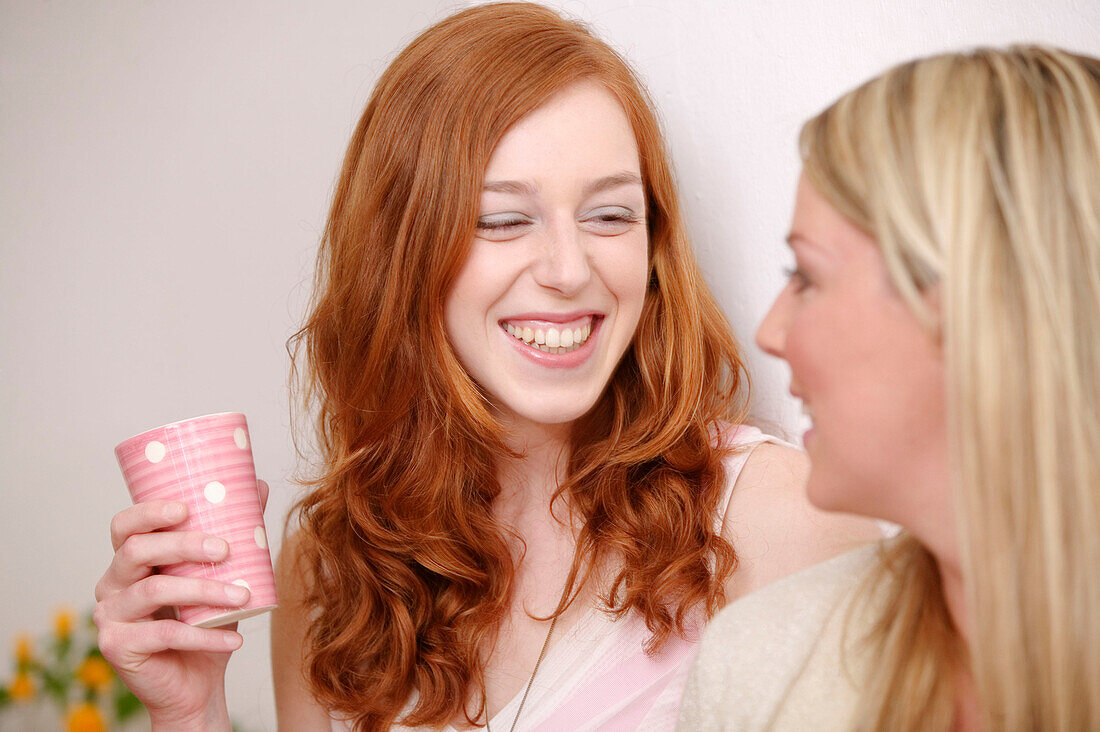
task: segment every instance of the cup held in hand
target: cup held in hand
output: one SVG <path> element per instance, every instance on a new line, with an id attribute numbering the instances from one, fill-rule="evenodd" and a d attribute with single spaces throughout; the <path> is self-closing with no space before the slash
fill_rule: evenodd
<path id="1" fill-rule="evenodd" d="M 247 587 L 252 595 L 243 607 L 186 606 L 178 608 L 180 621 L 200 627 L 218 627 L 274 609 L 277 603 L 272 567 L 258 491 L 248 428 L 243 413 L 220 413 L 193 418 L 155 428 L 123 441 L 114 450 L 134 503 L 157 499 L 176 500 L 188 505 L 188 518 L 175 528 L 186 531 L 200 531 L 228 541 L 229 555 L 220 562 L 185 562 L 157 568 L 163 574 L 217 580 Z"/>

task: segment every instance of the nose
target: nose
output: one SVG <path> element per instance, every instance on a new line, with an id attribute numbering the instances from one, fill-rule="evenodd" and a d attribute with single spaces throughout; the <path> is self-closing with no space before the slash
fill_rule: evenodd
<path id="1" fill-rule="evenodd" d="M 545 234 L 536 259 L 531 268 L 535 280 L 540 286 L 554 290 L 564 296 L 571 296 L 580 291 L 588 282 L 591 276 L 588 247 L 583 233 L 570 221 L 549 227 Z"/>
<path id="2" fill-rule="evenodd" d="M 755 340 L 759 348 L 766 353 L 777 358 L 785 359 L 785 349 L 790 318 L 789 287 L 785 287 L 779 294 L 758 328 L 755 335 Z"/>

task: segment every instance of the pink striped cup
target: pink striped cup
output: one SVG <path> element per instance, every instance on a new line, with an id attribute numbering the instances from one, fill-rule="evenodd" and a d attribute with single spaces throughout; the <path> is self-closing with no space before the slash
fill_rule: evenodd
<path id="1" fill-rule="evenodd" d="M 127 439 L 114 450 L 134 503 L 157 499 L 177 500 L 188 505 L 188 518 L 174 530 L 199 531 L 225 539 L 230 547 L 227 558 L 219 562 L 185 562 L 156 568 L 161 574 L 210 579 L 246 586 L 252 595 L 244 607 L 179 606 L 178 619 L 194 626 L 210 628 L 225 625 L 276 608 L 277 598 L 245 415 L 238 413 L 222 413 L 202 416 L 158 427 Z"/>

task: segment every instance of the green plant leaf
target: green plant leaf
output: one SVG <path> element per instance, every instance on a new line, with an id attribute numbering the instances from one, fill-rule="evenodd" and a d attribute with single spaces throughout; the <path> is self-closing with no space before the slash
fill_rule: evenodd
<path id="1" fill-rule="evenodd" d="M 71 676 L 59 674 L 48 668 L 40 668 L 40 674 L 45 690 L 54 698 L 61 708 L 65 708 L 68 700 L 68 692 L 72 682 Z"/>
<path id="2" fill-rule="evenodd" d="M 55 639 L 53 646 L 54 657 L 57 662 L 60 663 L 64 661 L 68 655 L 72 647 L 72 635 L 62 639 Z"/>
<path id="3" fill-rule="evenodd" d="M 124 685 L 120 683 L 121 693 L 116 694 L 114 701 L 115 715 L 120 724 L 144 708 L 139 699 Z"/>

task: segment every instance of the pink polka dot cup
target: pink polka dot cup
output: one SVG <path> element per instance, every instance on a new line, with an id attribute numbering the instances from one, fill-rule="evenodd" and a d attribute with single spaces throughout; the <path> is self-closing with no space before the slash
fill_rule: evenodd
<path id="1" fill-rule="evenodd" d="M 157 568 L 160 573 L 185 577 L 211 579 L 246 586 L 252 595 L 244 607 L 179 606 L 179 620 L 200 627 L 218 627 L 274 609 L 277 603 L 271 559 L 267 543 L 247 425 L 243 413 L 218 413 L 194 418 L 158 427 L 123 441 L 114 450 L 134 503 L 158 499 L 181 501 L 188 506 L 188 517 L 177 530 L 200 531 L 228 541 L 230 554 L 220 562 L 185 562 Z"/>

